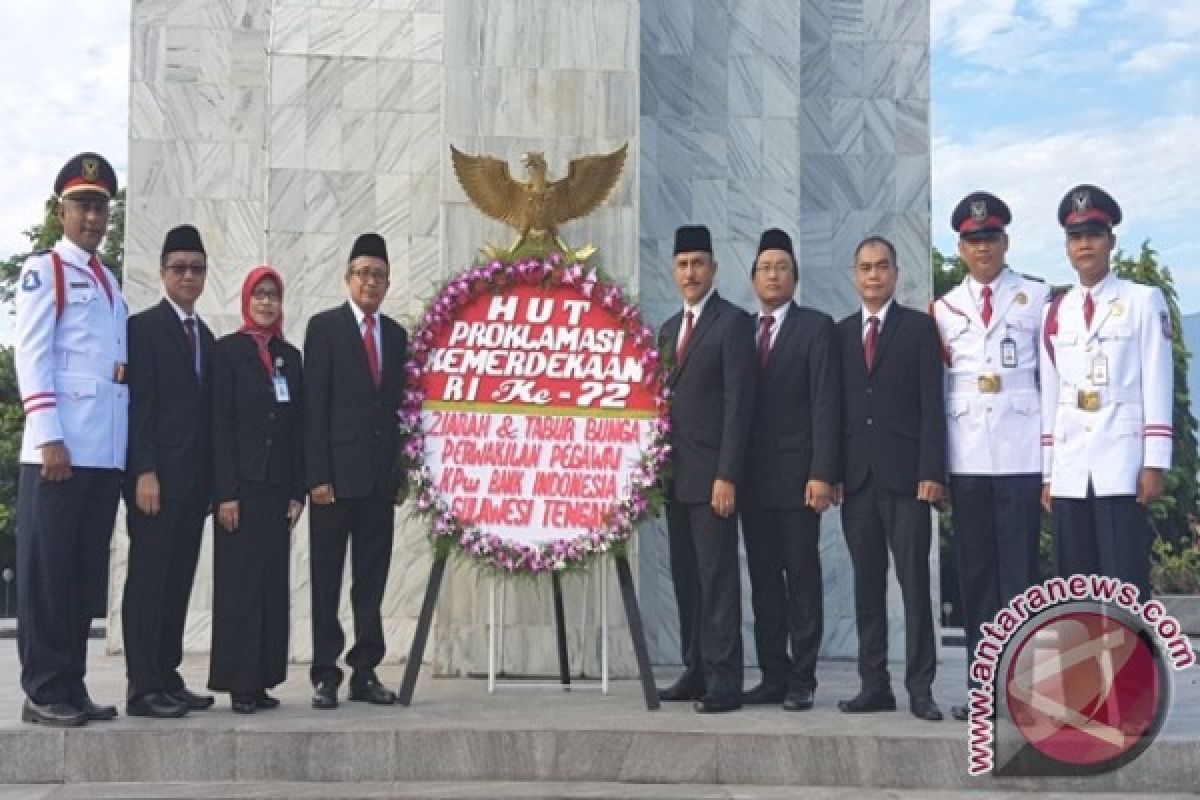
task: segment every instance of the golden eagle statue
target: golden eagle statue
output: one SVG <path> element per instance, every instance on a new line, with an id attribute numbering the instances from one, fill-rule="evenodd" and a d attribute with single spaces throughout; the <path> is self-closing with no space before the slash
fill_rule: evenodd
<path id="1" fill-rule="evenodd" d="M 551 182 L 547 181 L 547 164 L 542 152 L 528 152 L 521 158 L 530 176 L 527 182 L 514 180 L 505 161 L 487 156 L 466 154 L 451 146 L 455 173 L 469 200 L 486 215 L 501 221 L 518 230 L 518 237 L 506 252 L 491 245 L 483 251 L 488 257 L 513 256 L 522 248 L 545 249 L 555 246 L 571 258 L 586 259 L 596 250 L 592 244 L 573 252 L 558 235 L 559 225 L 590 213 L 607 198 L 619 178 L 627 153 L 628 143 L 610 154 L 584 156 L 571 161 L 565 178 Z"/>

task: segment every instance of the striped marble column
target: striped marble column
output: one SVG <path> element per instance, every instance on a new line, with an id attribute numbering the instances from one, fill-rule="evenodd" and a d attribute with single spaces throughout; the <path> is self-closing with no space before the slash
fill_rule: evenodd
<path id="1" fill-rule="evenodd" d="M 517 175 L 522 152 L 543 150 L 553 176 L 563 174 L 570 158 L 630 144 L 632 156 L 616 195 L 597 214 L 563 229 L 568 241 L 599 243 L 605 266 L 641 296 L 648 315 L 657 323 L 678 304 L 668 270 L 671 230 L 681 222 L 705 221 L 716 234 L 722 293 L 751 308 L 748 266 L 759 230 L 776 224 L 793 232 L 802 265 L 800 300 L 840 316 L 855 304 L 848 268 L 852 243 L 869 231 L 892 236 L 901 250 L 902 298 L 915 302 L 928 296 L 928 8 L 926 0 L 306 0 L 134 0 L 132 24 L 127 290 L 136 310 L 158 298 L 157 255 L 164 231 L 184 221 L 198 225 L 211 255 L 209 283 L 198 309 L 219 334 L 236 328 L 240 279 L 255 263 L 273 263 L 287 281 L 286 334 L 299 344 L 308 317 L 345 299 L 342 271 L 355 235 L 376 229 L 388 240 L 393 280 L 384 310 L 408 324 L 439 281 L 467 266 L 483 241 L 506 242 L 510 233 L 472 209 L 452 176 L 448 146 L 507 158 Z M 485 671 L 489 582 L 464 566 L 454 566 L 444 587 L 427 656 L 440 674 Z M 549 586 L 517 581 L 497 588 L 504 624 L 502 667 L 518 674 L 556 671 Z M 430 561 L 423 531 L 400 510 L 385 610 L 390 660 L 406 654 Z M 638 544 L 639 579 L 653 653 L 661 664 L 679 660 L 662 526 L 648 524 Z M 573 667 L 596 674 L 599 572 L 565 582 Z M 847 579 L 834 518 L 824 546 L 831 603 L 828 652 L 844 654 L 854 631 L 846 626 Z M 292 657 L 304 661 L 310 652 L 307 533 L 302 521 L 292 551 Z M 193 596 L 187 647 L 207 648 L 211 577 L 207 548 Z M 625 675 L 633 668 L 615 586 L 609 585 L 613 669 Z M 113 595 L 119 602 L 125 538 L 116 536 Z M 119 649 L 119 607 L 113 602 L 109 645 Z"/>

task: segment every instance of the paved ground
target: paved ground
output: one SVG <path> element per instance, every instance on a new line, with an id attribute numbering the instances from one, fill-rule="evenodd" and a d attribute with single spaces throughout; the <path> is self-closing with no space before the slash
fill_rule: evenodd
<path id="1" fill-rule="evenodd" d="M 610 695 L 582 689 L 565 692 L 555 688 L 503 688 L 489 696 L 485 680 L 421 678 L 412 707 L 377 707 L 345 702 L 336 712 L 318 712 L 310 708 L 306 665 L 293 665 L 287 682 L 276 691 L 283 704 L 278 711 L 247 716 L 233 715 L 223 695 L 212 711 L 192 714 L 182 720 L 158 721 L 120 717 L 114 722 L 88 725 L 87 741 L 119 741 L 119 736 L 94 740 L 91 734 L 125 732 L 144 742 L 144 734 L 280 733 L 313 735 L 394 732 L 396 736 L 442 732 L 449 729 L 502 732 L 550 732 L 567 735 L 596 731 L 661 733 L 664 740 L 698 734 L 801 735 L 806 739 L 850 736 L 865 741 L 894 739 L 914 745 L 928 740 L 929 753 L 951 747 L 955 765 L 965 744 L 966 724 L 948 720 L 940 723 L 919 722 L 910 716 L 899 679 L 894 677 L 901 711 L 851 717 L 836 711 L 836 700 L 852 695 L 858 686 L 853 663 L 823 661 L 818 670 L 817 709 L 799 715 L 762 707 L 726 715 L 696 715 L 687 704 L 665 704 L 660 712 L 646 713 L 636 681 L 614 681 Z M 124 780 L 121 766 L 111 774 L 67 769 L 75 783 L 34 786 L 0 785 L 0 800 L 55 798 L 213 798 L 419 798 L 620 798 L 770 799 L 787 797 L 876 800 L 880 798 L 945 800 L 952 797 L 1009 798 L 1033 796 L 993 784 L 994 791 L 955 791 L 810 788 L 726 785 L 577 782 L 503 782 L 499 773 L 490 780 L 425 783 L 326 783 L 318 776 L 296 783 L 290 774 L 264 776 L 264 781 L 200 782 L 206 775 L 176 783 L 89 783 L 98 780 Z M 1200 669 L 1175 674 L 1172 711 L 1160 738 L 1169 741 L 1200 744 Z M 0 737 L 45 732 L 19 722 L 20 696 L 15 641 L 0 639 Z M 123 659 L 104 655 L 101 641 L 92 646 L 89 683 L 96 701 L 121 703 L 124 693 Z M 944 710 L 964 699 L 962 649 L 946 648 L 934 691 Z M 203 688 L 207 665 L 205 657 L 188 657 L 184 675 L 195 689 Z M 379 670 L 384 683 L 397 687 L 403 668 L 393 665 Z M 1099 797 L 1138 797 L 1140 782 L 1126 792 Z M 1043 800 L 1074 796 L 1041 791 Z M 664 669 L 658 677 L 663 684 L 673 677 Z M 893 768 L 921 769 L 919 761 Z M 747 674 L 747 687 L 758 679 L 755 673 Z M 1200 767 L 1194 767 L 1200 786 Z"/>

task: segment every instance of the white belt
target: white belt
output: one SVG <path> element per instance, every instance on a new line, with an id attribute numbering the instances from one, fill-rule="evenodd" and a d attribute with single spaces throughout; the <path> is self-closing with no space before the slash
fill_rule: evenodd
<path id="1" fill-rule="evenodd" d="M 958 373 L 950 375 L 950 388 L 952 392 L 964 392 L 986 394 L 1001 393 L 1016 390 L 1034 390 L 1038 388 L 1036 371 L 1028 368 L 1021 369 L 1003 369 L 996 372 L 986 373 Z M 999 392 L 986 392 L 981 389 L 981 385 L 988 382 L 990 378 L 998 378 Z"/>

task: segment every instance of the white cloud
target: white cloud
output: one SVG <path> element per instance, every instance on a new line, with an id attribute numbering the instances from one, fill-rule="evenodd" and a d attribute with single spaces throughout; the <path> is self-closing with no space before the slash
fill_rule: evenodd
<path id="1" fill-rule="evenodd" d="M 947 224 L 951 210 L 963 195 L 980 187 L 1003 197 L 1012 210 L 1010 262 L 1019 270 L 1036 273 L 1055 281 L 1067 281 L 1072 277 L 1063 253 L 1063 236 L 1057 221 L 1057 205 L 1068 188 L 1079 183 L 1096 183 L 1112 193 L 1121 205 L 1126 219 L 1118 229 L 1121 247 L 1135 251 L 1145 238 L 1158 248 L 1170 241 L 1168 252 L 1178 277 L 1200 265 L 1183 262 L 1198 249 L 1180 241 L 1195 212 L 1194 142 L 1200 141 L 1200 114 L 1180 114 L 1146 119 L 1134 125 L 1117 121 L 1060 132 L 989 130 L 964 140 L 935 139 L 933 143 L 933 234 L 938 246 L 953 252 L 955 240 Z M 1186 310 L 1200 309 L 1200 281 L 1182 280 L 1180 293 Z"/>
<path id="2" fill-rule="evenodd" d="M 1037 14 L 1054 26 L 1060 28 L 1068 28 L 1075 24 L 1083 8 L 1089 4 L 1089 0 L 1039 0 L 1035 4 Z"/>
<path id="3" fill-rule="evenodd" d="M 1153 75 L 1170 71 L 1181 63 L 1189 59 L 1197 50 L 1195 43 L 1180 41 L 1163 41 L 1154 43 L 1133 52 L 1121 66 L 1122 72 L 1139 76 Z"/>
<path id="4" fill-rule="evenodd" d="M 56 173 L 69 156 L 84 150 L 96 150 L 110 158 L 123 180 L 127 149 L 130 3 L 126 0 L 92 0 L 88 2 L 4 2 L 4 25 L 0 29 L 0 140 L 0 152 L 5 154 L 4 171 L 0 181 L 0 257 L 27 249 L 28 243 L 20 232 L 41 220 L 43 203 L 50 194 Z"/>

